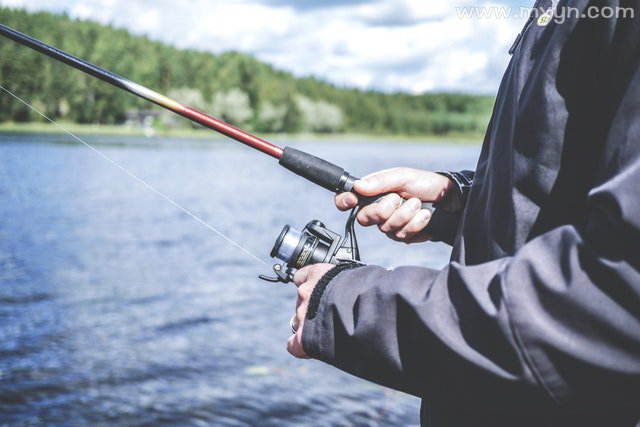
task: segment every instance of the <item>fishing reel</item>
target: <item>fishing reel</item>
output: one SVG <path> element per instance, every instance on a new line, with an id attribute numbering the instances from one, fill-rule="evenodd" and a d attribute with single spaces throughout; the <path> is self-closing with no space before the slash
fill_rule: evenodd
<path id="1" fill-rule="evenodd" d="M 269 255 L 284 262 L 274 265 L 273 270 L 276 276 L 272 277 L 260 275 L 260 279 L 270 282 L 278 282 L 287 283 L 292 282 L 295 272 L 299 269 L 311 264 L 326 263 L 337 264 L 341 261 L 361 261 L 354 226 L 359 207 L 352 210 L 345 226 L 344 237 L 326 228 L 324 224 L 316 220 L 310 221 L 301 232 L 286 224 L 276 241 Z"/>

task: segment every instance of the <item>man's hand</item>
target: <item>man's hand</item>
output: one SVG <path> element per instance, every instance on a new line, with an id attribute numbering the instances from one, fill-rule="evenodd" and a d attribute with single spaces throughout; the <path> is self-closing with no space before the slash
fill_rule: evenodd
<path id="1" fill-rule="evenodd" d="M 302 334 L 307 311 L 310 298 L 317 283 L 325 273 L 336 266 L 332 264 L 315 264 L 303 268 L 297 271 L 294 277 L 294 282 L 297 287 L 298 296 L 295 316 L 292 322 L 292 326 L 297 332 L 290 337 L 287 343 L 287 350 L 294 356 L 298 358 L 309 358 L 302 346 Z"/>
<path id="2" fill-rule="evenodd" d="M 366 196 L 373 196 L 386 193 L 393 193 L 386 196 L 379 202 L 363 207 L 357 217 L 359 223 L 364 226 L 377 225 L 382 232 L 392 239 L 406 243 L 414 243 L 430 240 L 429 236 L 419 234 L 427 225 L 431 217 L 430 211 L 421 208 L 422 202 L 439 202 L 447 199 L 455 189 L 454 183 L 447 177 L 431 172 L 408 168 L 394 168 L 373 173 L 354 183 L 354 189 L 359 193 Z M 348 210 L 356 206 L 358 202 L 357 196 L 352 193 L 343 193 L 336 196 L 336 206 L 341 210 Z M 402 204 L 402 198 L 408 200 Z"/>

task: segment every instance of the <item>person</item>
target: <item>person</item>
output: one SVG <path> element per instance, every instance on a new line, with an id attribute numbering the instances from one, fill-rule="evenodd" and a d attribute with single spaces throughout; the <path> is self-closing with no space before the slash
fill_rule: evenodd
<path id="1" fill-rule="evenodd" d="M 569 0 L 566 4 L 541 0 L 535 6 L 558 16 L 560 7 L 569 8 L 563 22 L 538 19 L 533 14 L 512 49 L 512 58 L 501 84 L 475 173 L 437 173 L 401 168 L 374 173 L 354 186 L 362 196 L 394 192 L 382 201 L 362 209 L 357 219 L 365 226 L 376 225 L 394 240 L 413 243 L 430 239 L 450 241 L 453 245 L 451 263 L 441 270 L 418 267 L 399 267 L 393 270 L 350 263 L 313 265 L 298 271 L 294 279 L 298 290 L 297 311 L 291 325 L 296 331 L 287 344 L 289 352 L 300 358 L 313 357 L 360 377 L 422 398 L 421 423 L 428 426 L 635 426 L 640 418 L 640 1 Z M 460 219 L 452 229 L 423 233 L 430 216 L 418 208 L 420 200 L 440 202 L 434 213 L 446 208 Z M 357 204 L 357 195 L 348 193 L 336 197 L 337 206 L 345 210 Z M 626 7 L 625 16 L 612 16 L 606 11 Z"/>

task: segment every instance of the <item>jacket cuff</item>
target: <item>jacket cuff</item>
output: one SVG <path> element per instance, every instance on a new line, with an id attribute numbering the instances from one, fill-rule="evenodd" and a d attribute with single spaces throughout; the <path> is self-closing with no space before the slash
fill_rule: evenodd
<path id="1" fill-rule="evenodd" d="M 473 171 L 466 170 L 458 172 L 453 172 L 441 171 L 437 173 L 446 177 L 452 180 L 456 185 L 462 208 L 466 206 L 467 199 L 472 186 L 473 180 L 475 174 Z"/>
<path id="2" fill-rule="evenodd" d="M 329 286 L 336 277 L 342 272 L 355 269 L 364 266 L 364 264 L 351 261 L 343 261 L 324 274 L 318 282 L 311 296 L 303 329 L 302 340 L 303 349 L 308 355 L 317 359 L 321 359 L 322 353 L 321 347 L 323 326 L 322 323 L 322 314 L 325 305 L 321 305 L 323 295 L 329 292 Z M 321 316 L 317 317 L 318 313 Z"/>
<path id="3" fill-rule="evenodd" d="M 430 236 L 432 242 L 443 242 L 452 246 L 453 246 L 459 227 L 462 211 L 452 213 L 441 207 L 437 207 L 432 213 L 431 219 L 425 228 L 421 232 L 422 235 Z"/>
<path id="4" fill-rule="evenodd" d="M 332 269 L 326 272 L 317 283 L 311 295 L 306 318 L 312 320 L 316 317 L 319 305 L 323 294 L 330 283 L 338 274 L 345 270 L 349 270 L 363 266 L 361 263 L 350 261 L 342 261 Z"/>
<path id="5" fill-rule="evenodd" d="M 440 241 L 448 244 L 453 245 L 458 232 L 461 217 L 467 202 L 473 179 L 475 173 L 472 171 L 450 172 L 442 172 L 436 172 L 452 180 L 456 187 L 456 197 L 448 197 L 444 200 L 433 204 L 434 210 L 431 218 L 427 226 L 421 233 L 430 237 L 432 241 L 436 242 Z"/>

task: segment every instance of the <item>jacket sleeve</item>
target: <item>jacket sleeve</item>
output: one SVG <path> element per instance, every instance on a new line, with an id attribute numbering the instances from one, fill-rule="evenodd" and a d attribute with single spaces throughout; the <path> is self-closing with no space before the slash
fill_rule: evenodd
<path id="1" fill-rule="evenodd" d="M 370 266 L 341 271 L 328 284 L 314 316 L 309 316 L 304 325 L 303 345 L 308 354 L 365 379 L 436 401 L 453 402 L 484 407 L 544 407 L 551 402 L 571 406 L 609 408 L 638 405 L 640 401 L 640 119 L 640 76 L 636 67 L 615 114 L 604 147 L 601 163 L 594 172 L 595 183 L 589 192 L 584 221 L 555 228 L 530 241 L 512 256 L 473 266 L 452 263 L 442 270 L 403 266 L 392 271 Z"/>

